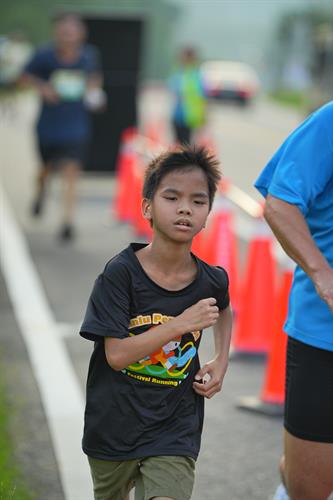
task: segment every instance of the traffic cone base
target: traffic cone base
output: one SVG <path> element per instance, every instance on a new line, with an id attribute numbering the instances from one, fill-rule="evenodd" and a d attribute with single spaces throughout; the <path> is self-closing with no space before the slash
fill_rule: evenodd
<path id="1" fill-rule="evenodd" d="M 237 405 L 236 403 L 237 408 L 273 417 L 282 417 L 284 413 L 284 403 L 269 403 L 263 401 L 259 398 L 251 396 L 246 396 L 239 399 Z"/>
<path id="2" fill-rule="evenodd" d="M 247 350 L 242 351 L 242 350 L 235 349 L 231 346 L 229 354 L 229 360 L 233 361 L 242 360 L 251 360 L 255 361 L 258 360 L 258 361 L 266 359 L 267 355 L 267 352 L 259 352 L 255 351 Z"/>

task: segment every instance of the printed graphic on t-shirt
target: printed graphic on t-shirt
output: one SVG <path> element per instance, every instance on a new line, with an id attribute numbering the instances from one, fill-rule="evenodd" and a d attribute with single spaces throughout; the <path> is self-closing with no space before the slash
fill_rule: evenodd
<path id="1" fill-rule="evenodd" d="M 86 82 L 85 77 L 83 71 L 79 70 L 67 69 L 61 69 L 53 72 L 50 80 L 52 85 L 59 96 L 64 100 L 70 101 L 74 101 L 81 100 L 85 92 L 86 86 Z"/>
<path id="2" fill-rule="evenodd" d="M 190 364 L 197 353 L 196 343 L 201 335 L 200 331 L 190 332 L 191 338 L 187 335 L 171 341 L 152 354 L 128 366 L 123 372 L 128 376 L 144 382 L 168 386 L 177 386 L 188 376 Z M 150 315 L 140 315 L 130 320 L 129 331 L 130 329 L 130 336 L 136 335 L 135 330 L 139 327 L 142 332 L 142 326 L 148 326 L 162 324 L 172 319 L 172 316 L 168 316 L 158 313 L 154 313 Z"/>

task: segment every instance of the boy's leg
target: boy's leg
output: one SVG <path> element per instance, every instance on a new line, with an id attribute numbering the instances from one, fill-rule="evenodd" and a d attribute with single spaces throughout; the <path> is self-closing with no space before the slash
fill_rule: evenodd
<path id="1" fill-rule="evenodd" d="M 157 456 L 155 457 L 148 457 L 141 460 L 140 465 L 140 474 L 136 482 L 135 495 L 135 500 L 165 499 L 180 500 L 190 500 L 194 483 L 195 462 L 192 458 L 180 456 Z"/>
<path id="2" fill-rule="evenodd" d="M 88 457 L 94 489 L 94 496 L 95 500 L 127 500 L 129 492 L 134 485 L 134 482 L 139 472 L 139 460 L 117 461 L 101 460 L 90 457 Z"/>

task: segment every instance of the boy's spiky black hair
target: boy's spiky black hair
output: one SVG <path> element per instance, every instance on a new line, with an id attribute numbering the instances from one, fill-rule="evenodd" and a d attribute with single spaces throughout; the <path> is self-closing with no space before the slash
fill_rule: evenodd
<path id="1" fill-rule="evenodd" d="M 207 179 L 209 195 L 209 208 L 211 208 L 217 188 L 219 182 L 221 178 L 221 173 L 219 167 L 219 162 L 215 156 L 209 152 L 206 148 L 187 145 L 184 145 L 172 151 L 168 151 L 163 153 L 151 161 L 146 170 L 145 175 L 143 189 L 143 197 L 150 200 L 153 199 L 155 193 L 163 178 L 169 173 L 176 170 L 186 170 L 195 167 L 200 168 L 204 173 Z"/>

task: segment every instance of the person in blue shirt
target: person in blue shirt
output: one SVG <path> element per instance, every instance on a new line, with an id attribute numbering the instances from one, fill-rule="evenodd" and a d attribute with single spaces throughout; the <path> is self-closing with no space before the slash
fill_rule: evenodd
<path id="1" fill-rule="evenodd" d="M 288 335 L 286 386 L 284 454 L 280 467 L 282 479 L 292 500 L 326 500 L 333 490 L 333 126 L 333 102 L 330 102 L 309 116 L 285 141 L 264 169 L 254 184 L 266 198 L 265 217 L 285 251 L 297 263 L 289 299 L 289 307 L 285 330 Z"/>
<path id="2" fill-rule="evenodd" d="M 37 216 L 42 213 L 44 203 L 46 182 L 50 172 L 60 168 L 65 181 L 63 222 L 60 233 L 61 240 L 70 240 L 73 236 L 73 214 L 76 195 L 76 185 L 84 159 L 90 134 L 89 109 L 97 109 L 104 105 L 104 95 L 101 88 L 102 79 L 98 52 L 96 48 L 84 43 L 86 32 L 83 22 L 77 15 L 69 13 L 57 15 L 54 21 L 54 42 L 38 49 L 26 66 L 22 78 L 23 82 L 30 84 L 37 90 L 42 100 L 40 113 L 37 123 L 37 138 L 42 164 L 38 177 L 36 197 L 32 209 L 33 215 Z"/>

